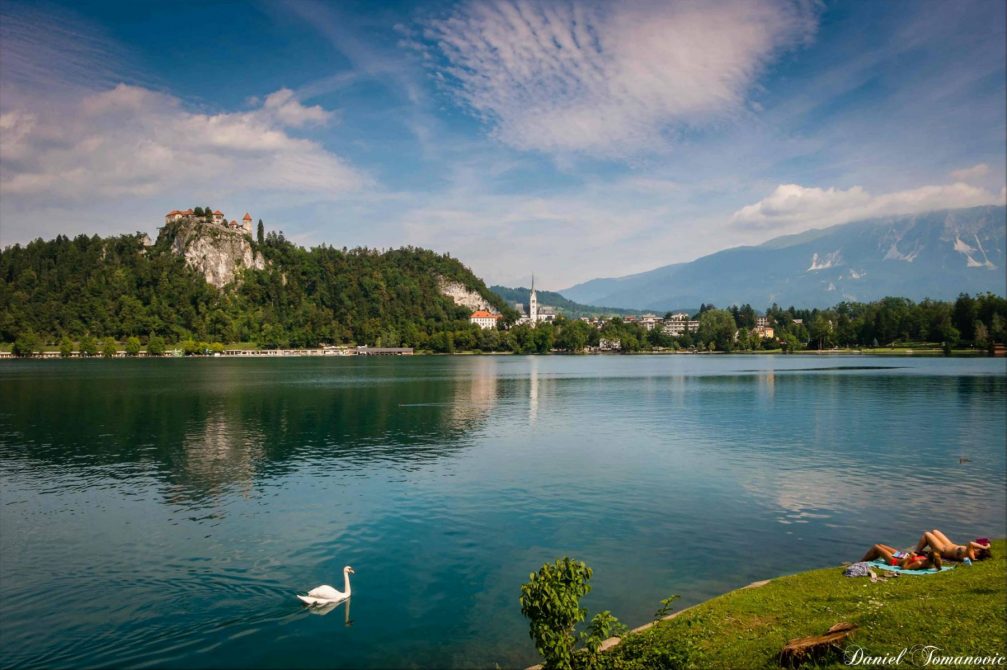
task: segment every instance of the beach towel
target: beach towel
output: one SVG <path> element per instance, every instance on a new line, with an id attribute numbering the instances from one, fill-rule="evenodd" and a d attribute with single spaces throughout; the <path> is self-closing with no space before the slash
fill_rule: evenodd
<path id="1" fill-rule="evenodd" d="M 889 565 L 882 559 L 876 559 L 867 563 L 873 568 L 875 568 L 903 574 L 919 575 L 930 574 L 936 574 L 938 570 L 931 568 L 919 570 L 911 570 Z M 944 564 L 939 572 L 949 571 L 953 569 L 954 565 Z"/>
<path id="2" fill-rule="evenodd" d="M 846 567 L 843 573 L 844 576 L 849 577 L 865 577 L 871 575 L 870 564 L 863 562 L 857 562 Z"/>

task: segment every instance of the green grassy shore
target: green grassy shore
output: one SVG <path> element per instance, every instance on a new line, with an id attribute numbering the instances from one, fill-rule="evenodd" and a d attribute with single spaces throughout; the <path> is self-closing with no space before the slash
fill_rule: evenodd
<path id="1" fill-rule="evenodd" d="M 851 622 L 859 627 L 847 643 L 848 652 L 858 647 L 872 657 L 897 655 L 904 649 L 933 644 L 940 649 L 934 655 L 987 657 L 1007 654 L 1007 541 L 1002 539 L 992 543 L 993 557 L 970 566 L 960 565 L 948 572 L 928 575 L 906 575 L 873 584 L 869 578 L 844 578 L 841 567 L 825 568 L 774 579 L 760 587 L 737 590 L 707 601 L 640 633 L 629 635 L 606 655 L 605 668 L 627 668 L 691 667 L 716 669 L 779 668 L 777 655 L 789 640 L 824 633 L 837 622 Z M 842 656 L 837 654 L 803 667 L 848 668 Z M 961 665 L 913 665 L 908 652 L 901 663 L 876 664 L 872 667 L 966 667 Z M 1006 667 L 1007 659 L 998 663 L 978 664 L 967 667 Z"/>

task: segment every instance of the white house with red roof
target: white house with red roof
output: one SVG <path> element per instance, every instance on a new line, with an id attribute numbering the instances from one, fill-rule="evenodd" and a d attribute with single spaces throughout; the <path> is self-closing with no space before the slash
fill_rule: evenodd
<path id="1" fill-rule="evenodd" d="M 483 329 L 489 329 L 496 328 L 498 322 L 503 316 L 486 310 L 477 310 L 472 313 L 469 318 L 470 323 L 478 326 Z"/>
<path id="2" fill-rule="evenodd" d="M 252 235 L 252 218 L 250 214 L 246 212 L 242 220 L 242 227 L 244 230 L 244 232 L 250 236 Z"/>

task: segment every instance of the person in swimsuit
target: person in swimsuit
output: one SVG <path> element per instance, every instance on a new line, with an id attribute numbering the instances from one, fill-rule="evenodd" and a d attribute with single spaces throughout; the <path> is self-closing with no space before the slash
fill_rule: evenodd
<path id="1" fill-rule="evenodd" d="M 923 533 L 915 549 L 917 553 L 928 547 L 935 553 L 939 553 L 945 560 L 962 561 L 967 558 L 973 561 L 991 557 L 989 539 L 982 538 L 969 542 L 968 545 L 960 545 L 953 542 L 939 530 L 934 529 Z"/>
<path id="2" fill-rule="evenodd" d="M 911 551 L 900 551 L 888 545 L 880 544 L 875 544 L 864 556 L 860 561 L 870 561 L 880 558 L 890 565 L 910 570 L 919 570 L 933 568 L 940 570 L 942 565 L 940 552 L 922 553 Z"/>

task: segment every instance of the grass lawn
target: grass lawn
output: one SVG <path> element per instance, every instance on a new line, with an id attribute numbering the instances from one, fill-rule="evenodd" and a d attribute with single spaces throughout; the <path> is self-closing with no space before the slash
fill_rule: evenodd
<path id="1" fill-rule="evenodd" d="M 993 541 L 993 557 L 969 567 L 960 565 L 950 572 L 927 575 L 907 575 L 874 584 L 867 578 L 844 578 L 841 567 L 826 568 L 775 579 L 762 587 L 735 591 L 705 602 L 643 633 L 631 635 L 611 651 L 607 666 L 615 668 L 674 667 L 687 658 L 684 665 L 702 668 L 779 668 L 775 656 L 790 639 L 825 633 L 834 623 L 845 621 L 858 626 L 846 649 L 858 646 L 872 656 L 896 654 L 906 647 L 936 645 L 944 655 L 991 656 L 1007 652 L 1007 540 Z M 811 667 L 847 668 L 841 655 Z M 914 667 L 907 657 L 901 664 L 883 667 Z M 969 667 L 1005 667 L 1007 660 L 1001 665 L 975 665 Z"/>

